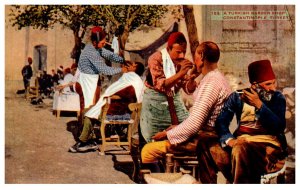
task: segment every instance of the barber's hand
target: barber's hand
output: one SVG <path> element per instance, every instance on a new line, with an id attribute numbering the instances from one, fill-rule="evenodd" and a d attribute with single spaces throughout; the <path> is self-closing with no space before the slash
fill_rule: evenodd
<path id="1" fill-rule="evenodd" d="M 55 91 L 56 90 L 60 91 L 64 89 L 64 86 L 63 85 L 59 85 L 55 87 Z"/>
<path id="2" fill-rule="evenodd" d="M 243 101 L 244 101 L 248 104 L 253 106 L 258 109 L 260 109 L 262 105 L 262 101 L 260 100 L 259 96 L 256 92 L 256 91 L 251 88 L 250 87 L 251 92 L 246 91 L 248 90 L 243 90 L 244 93 L 243 94 L 241 97 Z"/>
<path id="3" fill-rule="evenodd" d="M 163 132 L 159 132 L 155 134 L 152 138 L 153 140 L 158 141 L 162 140 L 167 139 L 167 135 L 166 131 L 161 131 Z"/>
<path id="4" fill-rule="evenodd" d="M 124 63 L 122 66 L 122 73 L 127 73 L 128 71 L 128 69 L 126 65 Z"/>
<path id="5" fill-rule="evenodd" d="M 181 60 L 178 64 L 179 68 L 180 66 L 180 71 L 186 73 L 187 73 L 188 70 L 193 68 L 193 63 L 190 61 L 186 59 Z"/>

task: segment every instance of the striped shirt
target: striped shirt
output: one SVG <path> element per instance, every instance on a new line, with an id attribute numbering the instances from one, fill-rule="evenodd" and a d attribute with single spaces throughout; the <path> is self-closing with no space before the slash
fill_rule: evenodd
<path id="1" fill-rule="evenodd" d="M 80 56 L 78 67 L 80 71 L 86 74 L 97 74 L 112 75 L 117 74 L 121 72 L 121 68 L 116 68 L 110 67 L 105 64 L 105 60 L 107 60 L 113 62 L 123 63 L 124 59 L 123 58 L 104 48 L 99 49 L 99 50 L 95 49 L 93 45 L 91 44 L 87 44 L 83 50 Z"/>
<path id="2" fill-rule="evenodd" d="M 180 124 L 167 132 L 167 137 L 171 144 L 181 143 L 187 140 L 192 136 L 199 132 L 202 128 L 204 131 L 206 127 L 210 128 L 214 126 L 216 119 L 220 112 L 223 106 L 224 102 L 231 93 L 231 89 L 227 81 L 218 69 L 216 69 L 208 73 L 204 76 L 196 90 L 193 95 L 194 100 L 194 104 L 191 112 L 188 118 L 186 119 Z"/>

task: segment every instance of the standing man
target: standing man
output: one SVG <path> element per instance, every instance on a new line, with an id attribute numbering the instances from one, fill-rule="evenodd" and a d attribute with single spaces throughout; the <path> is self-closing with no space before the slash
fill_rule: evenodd
<path id="1" fill-rule="evenodd" d="M 200 168 L 200 179 L 202 183 L 217 183 L 216 172 L 221 171 L 230 183 L 245 184 L 243 183 L 259 184 L 261 176 L 267 173 L 278 171 L 283 167 L 287 144 L 284 133 L 285 127 L 285 120 L 286 102 L 284 97 L 281 92 L 276 91 L 276 84 L 275 75 L 272 69 L 270 60 L 260 60 L 249 64 L 248 69 L 249 80 L 252 87 L 243 90 L 241 94 L 233 92 L 225 103 L 223 108 L 216 122 L 216 129 L 219 136 L 210 136 L 210 138 L 203 138 L 198 145 L 198 156 Z M 237 121 L 237 128 L 233 134 L 229 131 L 229 126 L 235 114 Z"/>
<path id="2" fill-rule="evenodd" d="M 179 90 L 182 88 L 188 94 L 192 93 L 195 89 L 196 85 L 193 77 L 187 75 L 188 70 L 192 68 L 193 64 L 188 60 L 184 59 L 186 51 L 187 43 L 185 36 L 180 32 L 173 32 L 168 39 L 167 46 L 168 47 L 156 52 L 150 56 L 148 62 L 149 72 L 145 83 L 146 87 L 144 94 L 142 110 L 141 111 L 141 120 L 140 122 L 142 135 L 147 142 L 151 142 L 151 137 L 158 132 L 162 131 L 167 128 L 172 124 L 172 119 L 176 123 L 181 122 L 189 115 L 180 96 Z"/>
<path id="3" fill-rule="evenodd" d="M 164 157 L 167 152 L 171 152 L 178 149 L 182 144 L 189 142 L 194 139 L 198 135 L 207 131 L 215 131 L 214 127 L 216 119 L 220 112 L 226 99 L 230 95 L 231 91 L 230 87 L 226 79 L 218 69 L 218 62 L 220 55 L 219 47 L 213 42 L 207 41 L 200 44 L 197 48 L 195 54 L 195 65 L 198 72 L 204 76 L 193 95 L 194 103 L 190 115 L 182 122 L 178 125 L 172 125 L 166 131 L 159 132 L 152 137 L 156 142 L 146 144 L 142 150 L 142 163 L 154 172 L 158 171 L 157 163 L 160 158 Z"/>
<path id="4" fill-rule="evenodd" d="M 103 48 L 106 43 L 106 33 L 100 26 L 96 26 L 91 29 L 91 43 L 87 43 L 81 54 L 79 59 L 78 68 L 80 72 L 78 81 L 81 86 L 83 92 L 84 100 L 84 108 L 88 108 L 96 102 L 95 95 L 98 81 L 99 77 L 99 74 L 112 75 L 117 74 L 122 72 L 122 68 L 116 68 L 110 67 L 105 64 L 105 60 L 121 63 L 125 62 L 123 58 Z"/>
<path id="5" fill-rule="evenodd" d="M 28 57 L 28 65 L 25 65 L 22 69 L 22 73 L 21 71 L 23 78 L 24 86 L 25 90 L 25 94 L 27 93 L 27 89 L 30 85 L 30 80 L 33 74 L 31 64 L 32 66 L 32 58 L 30 57 Z"/>

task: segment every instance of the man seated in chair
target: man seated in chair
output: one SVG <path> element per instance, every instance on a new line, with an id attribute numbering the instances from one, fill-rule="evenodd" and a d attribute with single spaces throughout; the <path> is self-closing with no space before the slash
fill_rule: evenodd
<path id="1" fill-rule="evenodd" d="M 194 59 L 196 68 L 198 73 L 202 73 L 204 76 L 200 83 L 197 87 L 193 95 L 195 103 L 189 116 L 183 122 L 178 125 L 174 125 L 170 127 L 165 131 L 159 132 L 151 138 L 157 141 L 149 143 L 144 146 L 141 154 L 143 166 L 151 170 L 151 172 L 161 172 L 158 164 L 159 159 L 163 158 L 167 153 L 178 149 L 184 145 L 187 145 L 194 140 L 198 133 L 203 130 L 206 131 L 214 130 L 213 126 L 226 98 L 230 95 L 231 91 L 230 87 L 226 79 L 218 69 L 218 62 L 220 55 L 220 50 L 215 42 L 207 41 L 199 45 L 196 50 Z M 187 149 L 183 151 L 187 153 Z"/>
<path id="2" fill-rule="evenodd" d="M 107 88 L 96 104 L 92 107 L 84 114 L 83 125 L 83 129 L 77 143 L 69 148 L 69 152 L 85 152 L 89 150 L 95 150 L 98 148 L 97 144 L 93 140 L 93 121 L 98 120 L 99 116 L 101 116 L 102 107 L 106 104 L 106 97 L 109 97 L 113 95 L 117 95 L 122 98 L 118 100 L 112 100 L 110 107 L 106 115 L 117 116 L 121 120 L 130 120 L 130 111 L 128 107 L 129 103 L 140 102 L 142 101 L 142 97 L 144 85 L 141 77 L 144 71 L 144 65 L 139 62 L 134 62 L 126 61 L 126 64 L 122 65 L 126 70 L 120 79 L 119 79 Z"/>
<path id="3" fill-rule="evenodd" d="M 286 149 L 287 145 L 284 133 L 285 127 L 285 120 L 286 102 L 282 93 L 276 90 L 276 82 L 274 73 L 269 60 L 260 60 L 249 64 L 248 69 L 249 80 L 251 84 L 250 88 L 245 89 L 240 92 L 233 92 L 225 103 L 223 108 L 216 122 L 216 129 L 219 136 L 211 136 L 207 138 L 202 138 L 198 145 L 198 157 L 200 168 L 200 179 L 202 183 L 217 183 L 217 170 L 221 171 L 226 178 L 230 183 L 245 184 L 259 184 L 261 176 L 267 173 L 278 171 L 283 167 Z M 235 114 L 237 121 L 237 128 L 233 134 L 229 131 L 229 126 Z"/>

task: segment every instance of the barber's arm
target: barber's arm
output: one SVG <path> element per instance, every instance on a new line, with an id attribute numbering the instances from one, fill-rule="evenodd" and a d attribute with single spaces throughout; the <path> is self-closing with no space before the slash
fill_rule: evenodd
<path id="1" fill-rule="evenodd" d="M 166 89 L 170 89 L 171 88 L 176 84 L 179 79 L 183 79 L 183 77 L 187 74 L 188 70 L 192 68 L 193 67 L 193 63 L 186 59 L 183 60 L 179 63 L 180 67 L 179 73 L 178 71 L 176 74 L 169 78 L 165 80 L 164 85 Z"/>
<path id="2" fill-rule="evenodd" d="M 100 55 L 106 59 L 107 60 L 112 61 L 110 62 L 124 63 L 125 59 L 124 61 L 124 58 L 104 48 L 103 48 L 99 49 L 99 51 Z"/>

